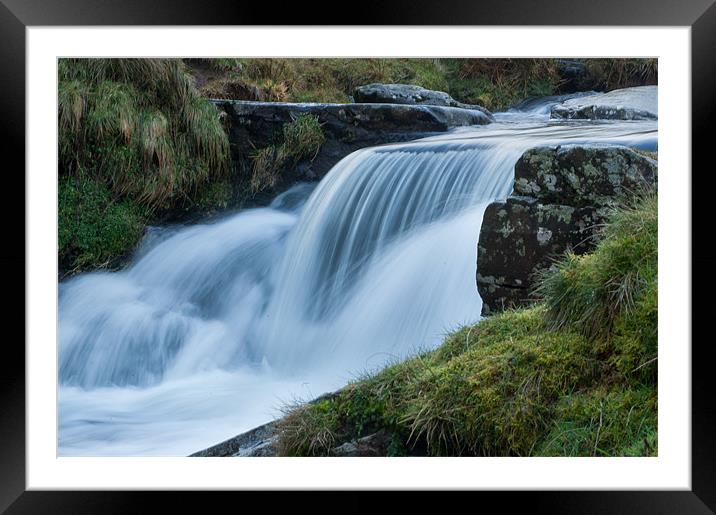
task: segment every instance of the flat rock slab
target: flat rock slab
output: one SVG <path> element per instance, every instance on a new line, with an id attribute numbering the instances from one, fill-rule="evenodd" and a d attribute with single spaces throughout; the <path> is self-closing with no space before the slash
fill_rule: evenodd
<path id="1" fill-rule="evenodd" d="M 356 103 L 382 103 L 416 105 L 426 105 L 456 107 L 464 109 L 477 110 L 482 112 L 491 118 L 492 114 L 485 108 L 479 105 L 467 104 L 456 101 L 447 92 L 426 89 L 420 86 L 407 84 L 389 84 L 375 83 L 358 87 L 354 92 L 354 98 Z"/>
<path id="2" fill-rule="evenodd" d="M 247 101 L 214 101 L 220 106 L 224 107 L 232 115 L 248 119 L 255 118 L 276 121 L 289 121 L 294 117 L 303 113 L 317 116 L 319 120 L 329 131 L 342 134 L 349 128 L 358 128 L 375 131 L 422 132 L 442 132 L 454 127 L 489 124 L 493 119 L 491 115 L 479 110 L 456 107 L 429 105 L 413 105 L 378 103 L 336 104 L 260 102 Z"/>
<path id="3" fill-rule="evenodd" d="M 653 120 L 658 119 L 658 86 L 641 86 L 610 91 L 610 92 L 570 99 L 552 107 L 551 112 L 551 117 L 561 119 L 586 119 Z"/>

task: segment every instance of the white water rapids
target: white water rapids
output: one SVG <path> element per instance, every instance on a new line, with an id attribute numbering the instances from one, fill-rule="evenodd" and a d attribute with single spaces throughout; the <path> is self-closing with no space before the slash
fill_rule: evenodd
<path id="1" fill-rule="evenodd" d="M 277 197 L 269 207 L 234 212 L 208 224 L 151 229 L 129 267 L 122 271 L 86 273 L 60 284 L 59 315 L 59 455 L 188 455 L 277 417 L 281 406 L 297 399 L 306 400 L 341 386 L 359 374 L 440 344 L 446 332 L 479 319 L 481 303 L 475 284 L 477 238 L 485 205 L 511 194 L 514 164 L 524 151 L 535 146 L 580 143 L 620 144 L 655 150 L 657 138 L 656 122 L 551 122 L 543 105 L 531 106 L 530 111 L 498 114 L 492 125 L 464 128 L 418 141 L 364 149 L 343 158 L 317 186 L 302 184 Z"/>

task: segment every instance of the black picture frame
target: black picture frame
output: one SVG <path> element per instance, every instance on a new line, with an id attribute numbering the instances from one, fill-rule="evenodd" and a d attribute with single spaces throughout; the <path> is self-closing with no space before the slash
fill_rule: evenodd
<path id="1" fill-rule="evenodd" d="M 692 347 L 692 487 L 691 491 L 476 492 L 469 495 L 512 507 L 519 504 L 531 512 L 568 513 L 712 513 L 716 508 L 716 409 L 711 397 L 713 368 L 712 338 L 707 337 L 706 321 L 716 308 L 713 292 L 716 258 L 710 249 L 713 167 L 709 128 L 716 116 L 716 58 L 716 0 L 554 0 L 535 2 L 529 0 L 449 1 L 384 1 L 372 8 L 369 4 L 352 4 L 353 13 L 332 19 L 329 25 L 533 25 L 686 26 L 691 27 L 692 113 L 692 169 L 692 186 L 698 177 L 698 187 L 692 187 L 692 298 L 682 300 L 691 303 L 692 342 L 672 342 Z M 2 205 L 5 215 L 3 250 L 0 256 L 6 286 L 5 328 L 15 329 L 3 338 L 0 385 L 0 513 L 136 513 L 153 511 L 149 503 L 161 502 L 162 511 L 216 511 L 214 502 L 221 501 L 249 506 L 246 492 L 89 492 L 25 491 L 25 324 L 25 226 L 18 219 L 25 214 L 25 144 L 25 105 L 32 100 L 25 97 L 25 30 L 27 26 L 140 25 L 270 25 L 301 24 L 316 25 L 316 6 L 300 3 L 282 5 L 276 9 L 225 0 L 144 0 L 0 0 L 0 93 L 5 195 Z M 351 491 L 349 500 L 323 492 L 316 509 L 365 511 L 377 506 L 363 494 Z M 424 503 L 423 493 L 411 493 L 400 501 L 407 510 L 411 504 Z M 275 507 L 285 496 L 273 492 L 255 499 Z M 453 504 L 463 500 L 474 504 L 475 499 L 453 499 Z"/>

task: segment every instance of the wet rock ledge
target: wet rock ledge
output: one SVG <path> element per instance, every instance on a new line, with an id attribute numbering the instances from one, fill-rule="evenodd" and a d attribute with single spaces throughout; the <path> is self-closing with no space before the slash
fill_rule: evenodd
<path id="1" fill-rule="evenodd" d="M 640 190 L 657 182 L 657 162 L 629 148 L 613 146 L 557 146 L 531 149 L 521 156 L 515 166 L 514 194 L 504 201 L 491 203 L 486 209 L 480 231 L 477 258 L 477 287 L 483 301 L 482 314 L 487 315 L 507 308 L 523 306 L 529 302 L 536 273 L 550 266 L 554 259 L 567 250 L 580 254 L 591 250 L 595 244 L 594 237 L 617 196 Z"/>
<path id="2" fill-rule="evenodd" d="M 640 86 L 615 90 L 605 93 L 597 93 L 567 100 L 552 107 L 550 116 L 555 119 L 587 119 L 594 120 L 607 119 L 630 120 L 658 120 L 658 86 Z"/>
<path id="3" fill-rule="evenodd" d="M 341 159 L 350 153 L 361 148 L 394 142 L 407 141 L 446 131 L 454 127 L 487 124 L 494 120 L 492 114 L 476 105 L 471 109 L 441 105 L 418 105 L 387 103 L 322 104 L 314 103 L 288 103 L 224 100 L 214 100 L 215 104 L 226 113 L 232 154 L 237 159 L 271 143 L 282 130 L 283 125 L 302 113 L 317 116 L 327 139 L 319 153 L 310 165 L 310 170 L 304 170 L 307 179 L 321 178 Z"/>

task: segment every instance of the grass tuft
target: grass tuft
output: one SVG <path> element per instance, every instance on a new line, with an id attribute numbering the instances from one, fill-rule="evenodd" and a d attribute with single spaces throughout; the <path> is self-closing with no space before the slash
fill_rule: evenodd
<path id="1" fill-rule="evenodd" d="M 598 249 L 590 254 L 579 256 L 570 253 L 545 274 L 540 285 L 536 291 L 544 300 L 552 328 L 575 327 L 588 337 L 603 336 L 611 332 L 618 319 L 632 314 L 636 308 L 637 301 L 649 290 L 656 296 L 657 262 L 657 237 L 658 233 L 657 212 L 658 203 L 656 194 L 652 192 L 636 198 L 626 205 L 613 210 L 608 224 L 604 227 Z"/>
<path id="2" fill-rule="evenodd" d="M 216 107 L 198 93 L 182 61 L 178 59 L 61 59 L 58 66 L 59 82 L 58 96 L 59 164 L 61 177 L 74 177 L 82 182 L 88 178 L 107 189 L 111 203 L 120 204 L 124 201 L 137 206 L 147 215 L 177 207 L 193 196 L 209 181 L 224 179 L 229 168 L 229 144 Z M 72 238 L 61 239 L 60 255 L 86 256 L 82 260 L 71 263 L 72 267 L 100 265 L 91 260 L 83 249 L 92 247 L 91 242 L 83 242 L 81 233 Z M 60 210 L 75 210 L 77 205 L 62 205 L 74 196 L 60 196 Z M 59 232 L 66 232 L 69 228 L 62 225 L 67 219 L 62 218 Z"/>
<path id="3" fill-rule="evenodd" d="M 326 140 L 317 116 L 301 114 L 291 122 L 284 125 L 282 133 L 282 142 L 256 150 L 251 156 L 252 164 L 252 172 L 250 182 L 250 187 L 253 194 L 268 189 L 274 188 L 281 178 L 281 172 L 290 166 L 294 166 L 304 159 L 313 160 Z"/>

